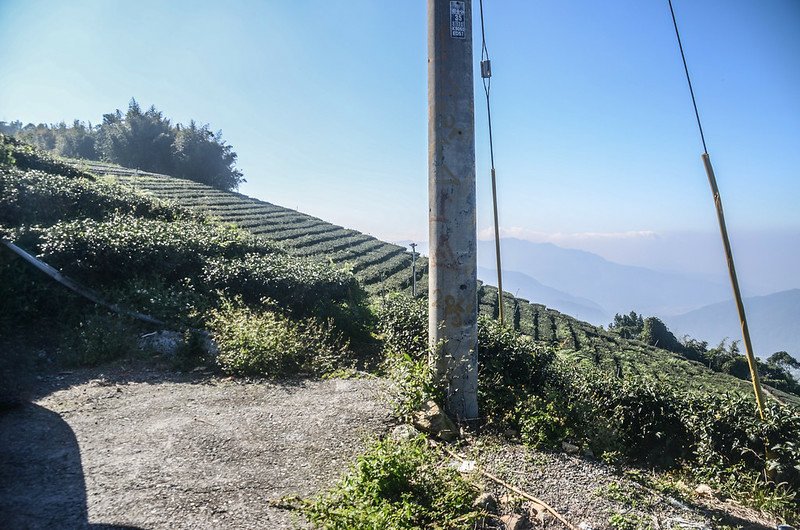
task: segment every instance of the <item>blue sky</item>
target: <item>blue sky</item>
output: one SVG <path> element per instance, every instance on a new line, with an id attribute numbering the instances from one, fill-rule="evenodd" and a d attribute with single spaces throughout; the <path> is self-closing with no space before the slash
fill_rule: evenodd
<path id="1" fill-rule="evenodd" d="M 144 106 L 154 105 L 178 122 L 195 119 L 222 131 L 239 155 L 239 165 L 248 180 L 242 192 L 391 240 L 427 238 L 427 129 L 426 8 L 423 0 L 303 0 L 216 2 L 0 0 L 0 121 L 53 122 L 78 118 L 95 122 L 134 97 Z M 485 0 L 487 39 L 493 63 L 493 108 L 501 222 L 505 234 L 558 242 L 647 238 L 655 234 L 716 231 L 716 220 L 700 158 L 701 148 L 666 0 L 542 1 Z M 674 0 L 707 137 L 731 228 L 735 231 L 800 233 L 800 5 L 795 0 Z M 480 228 L 485 236 L 491 224 L 485 110 L 480 85 L 476 83 L 476 117 Z"/>

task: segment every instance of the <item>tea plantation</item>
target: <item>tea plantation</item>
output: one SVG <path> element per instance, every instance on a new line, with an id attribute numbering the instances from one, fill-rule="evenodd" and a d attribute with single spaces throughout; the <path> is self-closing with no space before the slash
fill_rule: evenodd
<path id="1" fill-rule="evenodd" d="M 405 248 L 381 241 L 371 236 L 335 225 L 312 216 L 237 193 L 223 191 L 192 181 L 95 162 L 74 161 L 76 166 L 92 173 L 111 176 L 119 182 L 163 199 L 169 199 L 182 206 L 200 211 L 247 230 L 267 240 L 279 243 L 290 255 L 316 258 L 339 265 L 347 264 L 368 293 L 378 295 L 399 291 L 410 293 L 412 255 Z M 634 340 L 624 339 L 615 334 L 543 306 L 505 293 L 503 299 L 505 312 L 514 328 L 541 343 L 554 347 L 564 357 L 622 375 L 644 376 L 676 388 L 735 392 L 748 395 L 752 391 L 749 383 L 724 374 L 713 372 L 700 363 L 688 360 L 680 355 Z M 482 314 L 497 317 L 499 301 L 497 288 L 487 285 L 479 285 L 479 307 Z M 427 293 L 428 260 L 419 256 L 417 263 L 417 292 Z M 789 402 L 800 403 L 800 398 L 775 390 L 774 394 Z"/>

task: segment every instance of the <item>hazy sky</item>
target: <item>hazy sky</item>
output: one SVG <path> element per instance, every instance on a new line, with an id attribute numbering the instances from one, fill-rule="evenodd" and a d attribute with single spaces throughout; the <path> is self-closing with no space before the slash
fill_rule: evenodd
<path id="1" fill-rule="evenodd" d="M 78 118 L 97 123 L 103 114 L 125 106 L 133 95 L 144 107 L 153 104 L 176 121 L 198 120 L 222 131 L 239 155 L 239 165 L 248 181 L 240 191 L 390 240 L 427 238 L 427 128 L 426 9 L 424 0 L 286 0 L 223 2 L 0 0 L 0 121 L 53 122 Z M 701 148 L 666 0 L 485 0 L 488 46 L 494 64 L 493 105 L 501 224 L 508 233 L 565 234 L 574 240 L 648 237 L 655 232 L 716 231 L 716 220 L 700 158 Z M 800 4 L 797 0 L 674 0 L 711 153 L 732 230 L 800 230 Z M 491 227 L 485 107 L 476 75 L 479 229 Z"/>

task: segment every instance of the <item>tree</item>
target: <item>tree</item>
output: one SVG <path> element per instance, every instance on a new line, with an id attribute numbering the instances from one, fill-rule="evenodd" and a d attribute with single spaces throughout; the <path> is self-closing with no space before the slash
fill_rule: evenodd
<path id="1" fill-rule="evenodd" d="M 649 344 L 676 353 L 683 353 L 685 348 L 670 331 L 664 323 L 656 317 L 649 317 L 644 320 L 642 330 L 640 334 L 640 339 Z"/>
<path id="2" fill-rule="evenodd" d="M 0 132 L 13 135 L 20 139 L 41 149 L 53 151 L 60 156 L 113 162 L 127 167 L 172 175 L 197 181 L 225 190 L 237 189 L 240 183 L 244 182 L 242 173 L 235 167 L 237 156 L 232 147 L 223 140 L 221 132 L 213 133 L 208 124 L 199 127 L 193 119 L 187 127 L 180 124 L 174 125 L 153 105 L 145 112 L 133 97 L 125 113 L 119 110 L 103 115 L 102 123 L 96 127 L 77 120 L 70 126 L 63 122 L 54 125 L 40 124 L 28 124 L 23 127 L 22 122 L 0 122 Z"/>
<path id="3" fill-rule="evenodd" d="M 176 170 L 175 175 L 207 184 L 222 189 L 236 189 L 243 182 L 242 173 L 234 168 L 237 157 L 231 146 L 223 142 L 221 130 L 215 134 L 210 131 L 208 124 L 198 127 L 193 119 L 187 127 L 178 124 L 174 144 Z"/>
<path id="4" fill-rule="evenodd" d="M 644 321 L 642 316 L 637 314 L 634 310 L 627 315 L 616 314 L 613 322 L 609 325 L 609 329 L 618 333 L 622 338 L 629 339 L 638 339 L 643 331 L 644 325 Z"/>
<path id="5" fill-rule="evenodd" d="M 800 361 L 794 358 L 786 351 L 779 351 L 774 353 L 767 358 L 767 364 L 779 367 L 785 370 L 794 369 L 800 369 Z"/>
<path id="6" fill-rule="evenodd" d="M 144 113 L 135 99 L 131 99 L 124 117 L 118 109 L 115 114 L 106 114 L 100 129 L 102 155 L 107 160 L 128 167 L 161 173 L 172 173 L 174 169 L 173 143 L 175 138 L 175 131 L 168 120 L 153 105 Z"/>

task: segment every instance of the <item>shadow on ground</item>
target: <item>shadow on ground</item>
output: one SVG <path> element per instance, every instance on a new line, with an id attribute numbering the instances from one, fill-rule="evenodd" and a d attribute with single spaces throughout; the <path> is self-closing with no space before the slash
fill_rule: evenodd
<path id="1" fill-rule="evenodd" d="M 89 524 L 88 517 L 86 488 L 79 447 L 75 435 L 70 427 L 58 414 L 35 404 L 18 401 L 14 403 L 4 403 L 0 409 L 0 504 L 0 520 L 4 528 L 55 528 L 135 530 L 133 526 L 110 524 Z"/>

